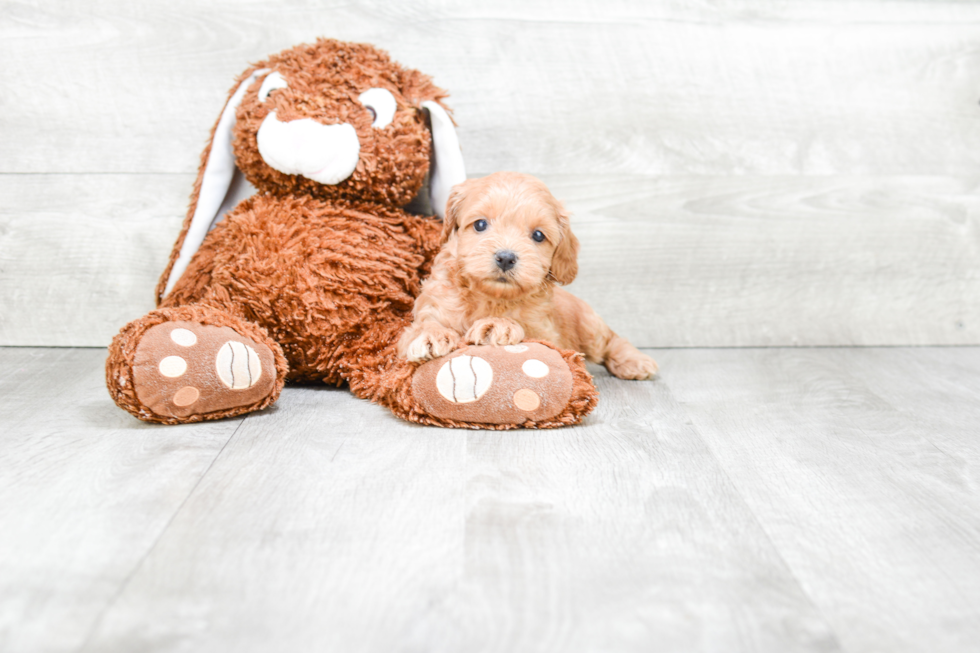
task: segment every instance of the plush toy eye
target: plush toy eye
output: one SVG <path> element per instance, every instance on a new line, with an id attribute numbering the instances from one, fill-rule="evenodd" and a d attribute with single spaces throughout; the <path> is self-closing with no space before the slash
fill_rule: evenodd
<path id="1" fill-rule="evenodd" d="M 532 235 L 533 240 L 540 243 L 544 241 L 546 237 L 544 233 L 539 230 L 535 230 Z"/>
<path id="2" fill-rule="evenodd" d="M 474 230 L 478 232 L 485 231 L 488 225 L 487 221 L 484 219 L 479 219 L 474 224 Z"/>
<path id="3" fill-rule="evenodd" d="M 392 121 L 395 112 L 397 108 L 397 103 L 391 92 L 382 88 L 372 88 L 359 95 L 358 99 L 373 116 L 372 128 L 381 129 L 388 126 Z"/>
<path id="4" fill-rule="evenodd" d="M 277 72 L 272 72 L 265 78 L 258 92 L 258 100 L 264 103 L 271 93 L 272 91 L 283 88 L 288 88 L 288 84 L 284 78 Z"/>

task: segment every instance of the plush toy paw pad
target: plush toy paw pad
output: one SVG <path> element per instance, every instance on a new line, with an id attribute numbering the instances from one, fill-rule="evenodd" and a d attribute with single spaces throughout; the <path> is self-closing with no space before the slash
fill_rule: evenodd
<path id="1" fill-rule="evenodd" d="M 238 334 L 233 328 L 204 325 L 193 322 L 176 321 L 155 325 L 144 333 L 136 349 L 133 371 L 134 384 L 138 399 L 153 412 L 163 416 L 184 417 L 258 403 L 272 392 L 276 379 L 273 353 L 268 347 Z"/>
<path id="2" fill-rule="evenodd" d="M 436 377 L 436 387 L 443 398 L 453 403 L 468 403 L 479 400 L 489 388 L 493 379 L 493 370 L 489 363 L 482 358 L 465 355 L 461 355 L 453 358 L 442 365 Z"/>
<path id="3" fill-rule="evenodd" d="M 196 388 L 192 386 L 185 386 L 176 392 L 173 398 L 173 402 L 176 406 L 183 407 L 191 405 L 199 399 L 200 395 L 200 391 Z"/>
<path id="4" fill-rule="evenodd" d="M 236 390 L 250 388 L 261 379 L 261 362 L 253 348 L 238 341 L 229 341 L 222 345 L 217 354 L 215 362 L 215 366 L 219 377 L 226 387 Z"/>
<path id="5" fill-rule="evenodd" d="M 571 396 L 572 384 L 571 373 L 565 361 L 557 351 L 537 343 L 502 346 L 476 346 L 466 347 L 449 356 L 431 361 L 419 367 L 413 378 L 413 394 L 426 411 L 435 417 L 464 422 L 495 424 L 521 424 L 546 420 L 559 414 L 566 406 Z"/>

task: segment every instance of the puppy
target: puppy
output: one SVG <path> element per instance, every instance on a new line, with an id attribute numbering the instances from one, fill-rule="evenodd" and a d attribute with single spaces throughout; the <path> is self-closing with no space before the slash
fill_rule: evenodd
<path id="1" fill-rule="evenodd" d="M 568 213 L 542 182 L 530 176 L 505 171 L 456 185 L 448 198 L 442 247 L 415 303 L 413 324 L 406 329 L 399 343 L 400 354 L 415 363 L 451 353 L 462 336 L 466 342 L 481 345 L 510 345 L 528 338 L 546 340 L 559 347 L 583 352 L 589 361 L 604 364 L 613 375 L 623 379 L 646 379 L 654 377 L 658 368 L 654 360 L 614 333 L 588 304 L 556 286 L 571 283 L 577 274 L 578 240 L 570 230 Z"/>

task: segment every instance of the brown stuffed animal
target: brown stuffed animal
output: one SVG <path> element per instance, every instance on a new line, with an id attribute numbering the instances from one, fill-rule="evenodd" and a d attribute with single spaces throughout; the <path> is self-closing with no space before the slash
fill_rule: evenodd
<path id="1" fill-rule="evenodd" d="M 413 301 L 439 247 L 441 223 L 403 210 L 423 188 L 428 175 L 431 206 L 441 217 L 451 186 L 466 179 L 453 125 L 441 101 L 447 95 L 422 73 L 402 67 L 373 46 L 320 40 L 285 51 L 249 68 L 235 83 L 205 150 L 186 219 L 157 288 L 157 309 L 125 326 L 110 345 L 106 369 L 107 388 L 118 405 L 144 421 L 173 424 L 227 417 L 265 408 L 276 400 L 286 380 L 348 383 L 354 395 L 380 403 L 402 418 L 425 424 L 477 428 L 552 427 L 576 423 L 596 405 L 597 393 L 579 355 L 536 342 L 509 347 L 466 347 L 418 367 L 396 355 L 397 340 L 411 320 Z M 541 378 L 525 376 L 521 366 L 531 357 L 544 363 L 551 372 Z"/>

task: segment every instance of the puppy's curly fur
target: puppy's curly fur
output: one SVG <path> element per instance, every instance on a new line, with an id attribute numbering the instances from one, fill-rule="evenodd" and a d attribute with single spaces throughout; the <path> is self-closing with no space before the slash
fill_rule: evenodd
<path id="1" fill-rule="evenodd" d="M 398 347 L 402 356 L 416 362 L 449 354 L 463 338 L 468 343 L 487 345 L 510 345 L 528 338 L 546 340 L 561 348 L 583 352 L 588 360 L 604 364 L 613 375 L 625 379 L 651 379 L 658 370 L 654 360 L 614 333 L 588 304 L 559 287 L 572 282 L 577 274 L 578 240 L 571 231 L 568 213 L 541 181 L 524 173 L 502 172 L 456 185 L 449 197 L 441 249 L 415 303 L 413 324 L 404 332 Z"/>

